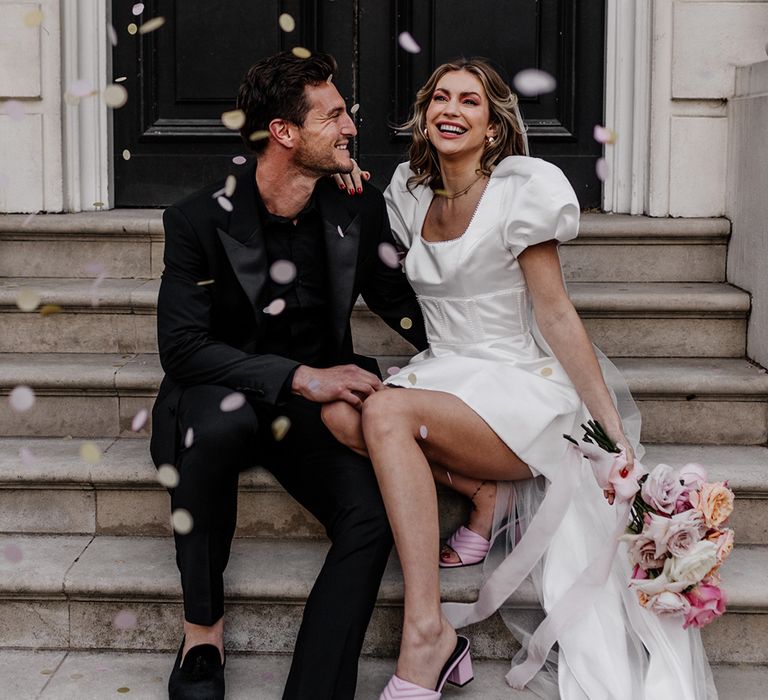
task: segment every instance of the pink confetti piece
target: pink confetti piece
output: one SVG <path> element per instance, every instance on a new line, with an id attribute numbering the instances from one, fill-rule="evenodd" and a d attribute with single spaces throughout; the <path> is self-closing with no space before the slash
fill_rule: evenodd
<path id="1" fill-rule="evenodd" d="M 142 14 L 144 11 L 145 7 L 144 3 L 135 3 L 132 8 L 132 13 L 134 16 L 138 16 Z"/>
<path id="2" fill-rule="evenodd" d="M 421 425 L 419 429 L 419 434 L 422 439 L 426 439 L 428 435 L 428 430 L 426 425 Z"/>
<path id="3" fill-rule="evenodd" d="M 120 630 L 128 630 L 135 629 L 137 625 L 137 616 L 135 612 L 126 609 L 118 612 L 113 619 L 114 627 Z"/>
<path id="4" fill-rule="evenodd" d="M 399 34 L 398 39 L 399 46 L 408 53 L 416 54 L 420 52 L 421 48 L 412 35 L 409 32 L 405 31 Z"/>
<path id="5" fill-rule="evenodd" d="M 26 447 L 22 447 L 19 451 L 19 457 L 21 462 L 24 466 L 29 467 L 33 466 L 36 460 L 36 459 L 33 453 L 30 449 Z"/>
<path id="6" fill-rule="evenodd" d="M 272 681 L 274 678 L 274 674 L 271 672 L 267 671 L 262 673 L 262 680 L 267 681 Z"/>
<path id="7" fill-rule="evenodd" d="M 601 158 L 596 161 L 595 168 L 596 174 L 599 180 L 604 181 L 608 179 L 609 175 L 609 168 L 608 163 L 605 158 Z"/>
<path id="8" fill-rule="evenodd" d="M 87 274 L 99 277 L 106 274 L 106 270 L 103 264 L 95 262 L 84 265 L 83 269 Z"/>
<path id="9" fill-rule="evenodd" d="M 247 160 L 247 158 L 241 155 L 239 155 L 232 158 L 232 162 L 237 165 L 242 165 L 246 164 Z"/>
<path id="10" fill-rule="evenodd" d="M 94 89 L 91 83 L 85 79 L 79 79 L 74 81 L 68 86 L 67 91 L 71 96 L 82 98 L 87 97 L 94 94 Z"/>
<path id="11" fill-rule="evenodd" d="M 185 448 L 190 448 L 194 441 L 194 431 L 192 427 L 189 427 L 185 433 L 184 444 Z"/>
<path id="12" fill-rule="evenodd" d="M 393 376 L 397 374 L 401 371 L 401 368 L 396 366 L 392 366 L 387 369 L 387 373 L 389 376 Z"/>
<path id="13" fill-rule="evenodd" d="M 279 284 L 288 284 L 293 281 L 296 275 L 296 267 L 293 262 L 286 260 L 278 260 L 271 265 L 269 272 L 271 279 Z"/>
<path id="14" fill-rule="evenodd" d="M 451 473 L 448 471 L 446 471 L 446 474 L 449 482 L 453 487 L 453 483 Z"/>
<path id="15" fill-rule="evenodd" d="M 311 392 L 315 392 L 320 389 L 321 384 L 319 380 L 315 379 L 314 379 L 309 382 L 308 387 L 308 388 Z"/>
<path id="16" fill-rule="evenodd" d="M 117 46 L 118 42 L 118 36 L 116 31 L 114 27 L 111 23 L 107 23 L 107 31 L 110 42 L 113 47 Z"/>
<path id="17" fill-rule="evenodd" d="M 23 559 L 23 553 L 21 549 L 18 545 L 14 544 L 8 544 L 3 547 L 3 555 L 6 560 L 12 563 L 20 563 Z"/>
<path id="18" fill-rule="evenodd" d="M 223 412 L 232 412 L 240 409 L 245 404 L 246 400 L 245 396 L 240 392 L 233 392 L 223 398 L 220 403 L 220 410 Z"/>
<path id="19" fill-rule="evenodd" d="M 602 144 L 610 144 L 615 142 L 615 133 L 610 129 L 601 125 L 595 125 L 593 135 L 595 141 Z"/>
<path id="20" fill-rule="evenodd" d="M 514 87 L 520 93 L 527 96 L 533 96 L 552 92 L 556 89 L 557 83 L 555 78 L 547 72 L 536 69 L 526 69 L 516 74 L 513 80 Z"/>
<path id="21" fill-rule="evenodd" d="M 378 245 L 378 253 L 381 260 L 389 267 L 393 269 L 399 267 L 399 257 L 397 251 L 393 245 L 384 242 Z"/>
<path id="22" fill-rule="evenodd" d="M 272 301 L 268 306 L 264 308 L 264 313 L 271 315 L 278 315 L 284 311 L 286 307 L 286 303 L 284 299 L 279 298 Z"/>
<path id="23" fill-rule="evenodd" d="M 144 426 L 147 421 L 149 413 L 147 409 L 141 409 L 134 417 L 132 421 L 131 428 L 133 432 L 139 432 Z"/>
<path id="24" fill-rule="evenodd" d="M 26 111 L 23 103 L 17 100 L 7 100 L 4 104 L 4 110 L 7 116 L 13 121 L 19 121 L 23 120 L 26 114 Z"/>
<path id="25" fill-rule="evenodd" d="M 36 212 L 29 214 L 24 220 L 21 227 L 26 228 L 30 224 L 37 214 L 37 212 Z"/>
<path id="26" fill-rule="evenodd" d="M 13 411 L 21 413 L 29 410 L 35 405 L 35 394 L 32 388 L 25 385 L 21 385 L 14 388 L 9 394 L 8 399 L 10 407 Z"/>
<path id="27" fill-rule="evenodd" d="M 230 200 L 223 196 L 218 196 L 217 201 L 221 208 L 228 212 L 232 212 L 234 208 Z"/>

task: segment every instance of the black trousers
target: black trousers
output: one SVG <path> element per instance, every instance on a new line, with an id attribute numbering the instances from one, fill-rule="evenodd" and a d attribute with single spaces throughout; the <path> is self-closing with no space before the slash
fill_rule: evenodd
<path id="1" fill-rule="evenodd" d="M 195 433 L 191 447 L 182 449 L 177 463 L 181 481 L 171 492 L 172 509 L 185 508 L 191 513 L 194 525 L 189 535 L 175 534 L 177 562 L 181 575 L 186 621 L 210 626 L 224 614 L 223 576 L 235 530 L 239 473 L 257 463 L 271 470 L 286 490 L 324 525 L 332 545 L 307 601 L 283 700 L 353 700 L 356 686 L 358 659 L 393 540 L 371 464 L 336 441 L 320 419 L 320 405 L 295 396 L 278 409 L 248 403 L 234 412 L 221 412 L 220 401 L 232 391 L 224 387 L 204 385 L 186 389 L 177 413 L 182 436 L 190 426 Z M 292 426 L 282 441 L 274 441 L 270 423 L 280 414 L 289 417 Z"/>

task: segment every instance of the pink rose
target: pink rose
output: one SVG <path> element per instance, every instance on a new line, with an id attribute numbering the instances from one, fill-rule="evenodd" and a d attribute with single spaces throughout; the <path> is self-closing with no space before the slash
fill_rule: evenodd
<path id="1" fill-rule="evenodd" d="M 656 558 L 663 558 L 667 551 L 667 547 L 666 542 L 668 530 L 671 522 L 671 518 L 654 514 L 646 514 L 645 519 L 645 524 L 641 535 L 648 539 L 653 540 L 655 544 L 655 554 Z"/>
<path id="2" fill-rule="evenodd" d="M 685 629 L 691 626 L 700 628 L 708 624 L 717 617 L 724 614 L 726 606 L 726 597 L 724 592 L 716 586 L 706 584 L 702 584 L 685 594 L 690 604 L 690 609 L 686 615 L 683 627 Z"/>
<path id="3" fill-rule="evenodd" d="M 677 514 L 693 509 L 693 506 L 690 500 L 690 494 L 691 490 L 686 486 L 684 486 L 676 501 L 674 509 L 674 513 Z"/>
<path id="4" fill-rule="evenodd" d="M 672 556 L 681 556 L 687 553 L 693 544 L 700 541 L 706 530 L 702 514 L 694 510 L 689 510 L 675 515 L 669 520 L 663 542 L 666 549 Z"/>
<path id="5" fill-rule="evenodd" d="M 630 561 L 645 570 L 662 568 L 666 557 L 664 552 L 661 556 L 657 555 L 657 546 L 653 539 L 649 538 L 644 533 L 637 535 L 626 535 L 621 538 L 628 543 L 628 554 Z"/>
<path id="6" fill-rule="evenodd" d="M 684 594 L 671 591 L 664 591 L 650 597 L 646 606 L 659 616 L 664 617 L 687 616 L 692 606 Z"/>
<path id="7" fill-rule="evenodd" d="M 652 470 L 642 486 L 642 496 L 646 503 L 656 510 L 669 514 L 673 513 L 677 501 L 683 489 L 679 479 L 672 468 L 667 465 L 660 464 Z"/>
<path id="8" fill-rule="evenodd" d="M 689 487 L 689 490 L 697 490 L 707 481 L 707 471 L 702 465 L 694 463 L 690 463 L 683 466 L 678 472 L 678 476 L 685 486 Z"/>

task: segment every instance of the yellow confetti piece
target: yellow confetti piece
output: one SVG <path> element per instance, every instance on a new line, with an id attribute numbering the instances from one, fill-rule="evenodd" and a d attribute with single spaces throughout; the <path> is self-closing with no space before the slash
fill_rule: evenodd
<path id="1" fill-rule="evenodd" d="M 216 281 L 213 279 L 206 279 L 208 280 L 203 280 L 196 282 L 197 286 L 206 286 L 214 283 Z"/>
<path id="2" fill-rule="evenodd" d="M 295 27 L 295 20 L 289 13 L 284 13 L 279 16 L 278 22 L 280 27 L 283 31 L 288 33 L 294 31 Z"/>
<path id="3" fill-rule="evenodd" d="M 130 689 L 127 687 L 121 687 L 117 689 L 117 691 L 118 693 L 125 694 L 130 692 Z"/>
<path id="4" fill-rule="evenodd" d="M 165 23 L 165 17 L 159 16 L 149 20 L 141 25 L 139 29 L 139 33 L 143 35 L 154 31 L 162 27 Z"/>
<path id="5" fill-rule="evenodd" d="M 40 26 L 43 20 L 43 14 L 40 9 L 36 9 L 29 12 L 24 15 L 24 23 L 26 27 L 32 28 Z"/>
<path id="6" fill-rule="evenodd" d="M 54 304 L 47 304 L 40 307 L 39 313 L 45 317 L 56 314 L 62 312 L 62 307 L 58 305 Z"/>
<path id="7" fill-rule="evenodd" d="M 280 416 L 273 421 L 271 426 L 273 435 L 276 441 L 280 441 L 284 438 L 291 426 L 291 422 L 289 418 L 285 416 Z"/>
<path id="8" fill-rule="evenodd" d="M 127 30 L 130 35 L 134 35 L 138 33 L 138 28 L 137 24 L 132 22 L 127 26 Z"/>
<path id="9" fill-rule="evenodd" d="M 307 49 L 303 47 L 297 46 L 292 49 L 292 52 L 296 57 L 304 59 L 311 57 L 311 52 Z"/>
<path id="10" fill-rule="evenodd" d="M 221 121 L 226 127 L 232 130 L 239 130 L 245 123 L 245 113 L 239 109 L 232 110 L 221 113 Z"/>
<path id="11" fill-rule="evenodd" d="M 129 161 L 130 160 L 132 155 L 129 149 L 124 149 L 122 153 L 122 156 L 125 161 Z"/>
<path id="12" fill-rule="evenodd" d="M 413 385 L 415 385 L 417 381 L 417 377 L 416 377 L 415 373 L 410 373 L 407 378 L 409 382 Z"/>
<path id="13" fill-rule="evenodd" d="M 81 459 L 88 464 L 96 464 L 100 462 L 102 455 L 101 451 L 95 443 L 91 442 L 86 442 L 81 445 L 79 452 Z"/>
<path id="14" fill-rule="evenodd" d="M 548 367 L 545 367 L 540 370 L 541 375 L 545 377 L 552 376 L 553 372 L 552 368 Z"/>
<path id="15" fill-rule="evenodd" d="M 103 94 L 104 100 L 108 107 L 115 109 L 121 108 L 125 105 L 128 99 L 128 93 L 125 87 L 119 84 L 111 84 L 105 89 Z"/>
<path id="16" fill-rule="evenodd" d="M 73 680 L 78 680 L 82 678 L 83 678 L 83 674 L 79 673 L 74 673 L 70 675 L 70 678 Z"/>
<path id="17" fill-rule="evenodd" d="M 252 142 L 266 138 L 270 137 L 270 132 L 267 130 L 258 130 L 249 135 L 249 140 Z"/>
<path id="18" fill-rule="evenodd" d="M 403 317 L 400 322 L 400 326 L 405 330 L 408 330 L 412 328 L 413 324 L 412 320 L 407 317 Z"/>
<path id="19" fill-rule="evenodd" d="M 193 527 L 193 520 L 191 514 L 186 509 L 177 509 L 172 513 L 171 523 L 174 530 L 181 535 L 185 535 L 192 531 Z"/>
<path id="20" fill-rule="evenodd" d="M 224 192 L 225 196 L 231 198 L 235 191 L 237 183 L 237 178 L 233 175 L 229 175 L 226 179 L 224 188 Z"/>
<path id="21" fill-rule="evenodd" d="M 52 675 L 55 671 L 55 669 L 45 669 L 40 671 L 40 673 L 43 675 Z"/>

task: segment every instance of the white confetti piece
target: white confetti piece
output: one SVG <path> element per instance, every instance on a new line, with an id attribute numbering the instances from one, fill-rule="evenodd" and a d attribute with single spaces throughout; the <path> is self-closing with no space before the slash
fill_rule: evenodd
<path id="1" fill-rule="evenodd" d="M 401 319 L 400 324 L 401 328 L 405 330 L 409 330 L 413 327 L 413 323 L 411 319 L 407 317 L 405 317 Z"/>
<path id="2" fill-rule="evenodd" d="M 123 630 L 128 630 L 135 629 L 137 625 L 137 617 L 136 613 L 130 610 L 122 610 L 117 613 L 113 619 L 113 623 L 116 629 Z"/>
<path id="3" fill-rule="evenodd" d="M 448 471 L 446 471 L 447 478 L 449 482 L 451 485 L 452 487 L 453 483 L 451 473 Z"/>
<path id="4" fill-rule="evenodd" d="M 279 284 L 288 284 L 294 280 L 296 275 L 296 267 L 294 263 L 288 260 L 278 260 L 271 265 L 269 272 L 271 279 Z"/>
<path id="5" fill-rule="evenodd" d="M 134 16 L 138 16 L 142 14 L 144 11 L 145 7 L 144 3 L 135 3 L 132 8 L 132 13 Z"/>
<path id="6" fill-rule="evenodd" d="M 117 83 L 121 83 L 126 81 L 127 80 L 127 76 L 122 76 L 117 78 L 112 82 Z"/>
<path id="7" fill-rule="evenodd" d="M 228 212 L 232 212 L 234 208 L 230 200 L 223 196 L 217 196 L 217 202 L 221 208 Z"/>
<path id="8" fill-rule="evenodd" d="M 284 299 L 279 298 L 272 301 L 268 306 L 264 308 L 264 313 L 271 315 L 278 315 L 284 311 L 286 307 L 286 303 Z"/>
<path id="9" fill-rule="evenodd" d="M 292 49 L 292 53 L 299 58 L 306 59 L 311 56 L 311 52 L 304 47 L 297 46 Z"/>
<path id="10" fill-rule="evenodd" d="M 24 23 L 26 27 L 32 28 L 40 26 L 43 20 L 43 13 L 40 9 L 32 10 L 25 14 L 24 19 Z"/>
<path id="11" fill-rule="evenodd" d="M 29 467 L 35 465 L 36 459 L 32 451 L 27 447 L 22 447 L 19 451 L 19 457 L 21 462 L 23 466 Z"/>
<path id="12" fill-rule="evenodd" d="M 215 279 L 208 279 L 204 280 L 201 280 L 197 282 L 196 283 L 197 286 L 207 286 L 215 283 Z"/>
<path id="13" fill-rule="evenodd" d="M 162 27 L 165 23 L 165 18 L 161 16 L 153 18 L 142 24 L 138 31 L 142 35 L 150 33 Z"/>
<path id="14" fill-rule="evenodd" d="M 194 441 L 194 431 L 192 427 L 189 427 L 185 433 L 184 444 L 185 448 L 190 448 Z"/>
<path id="15" fill-rule="evenodd" d="M 177 509 L 172 513 L 171 522 L 172 526 L 175 532 L 181 535 L 189 534 L 193 528 L 193 518 L 187 509 Z"/>
<path id="16" fill-rule="evenodd" d="M 407 52 L 415 54 L 420 52 L 421 48 L 412 35 L 409 32 L 405 31 L 398 36 L 398 42 L 401 48 Z"/>
<path id="17" fill-rule="evenodd" d="M 228 129 L 235 130 L 239 130 L 245 123 L 245 113 L 239 109 L 226 111 L 221 114 L 221 121 Z"/>
<path id="18" fill-rule="evenodd" d="M 426 439 L 428 435 L 428 430 L 426 425 L 421 425 L 419 429 L 419 434 L 422 439 Z"/>
<path id="19" fill-rule="evenodd" d="M 284 13 L 279 16 L 278 22 L 280 27 L 284 32 L 289 33 L 294 31 L 295 27 L 295 20 L 289 13 Z"/>
<path id="20" fill-rule="evenodd" d="M 392 366 L 387 369 L 387 373 L 389 376 L 393 376 L 401 371 L 401 368 L 396 366 Z"/>
<path id="21" fill-rule="evenodd" d="M 609 168 L 608 163 L 605 158 L 601 158 L 596 161 L 595 168 L 596 174 L 599 180 L 604 181 L 609 178 Z"/>
<path id="22" fill-rule="evenodd" d="M 350 108 L 350 115 L 354 115 L 359 111 L 360 107 L 361 106 L 357 103 Z"/>
<path id="23" fill-rule="evenodd" d="M 40 294 L 35 290 L 28 287 L 21 287 L 16 294 L 16 304 L 19 309 L 26 312 L 31 312 L 37 309 L 41 301 Z"/>
<path id="24" fill-rule="evenodd" d="M 233 175 L 228 175 L 225 181 L 224 191 L 224 195 L 229 198 L 231 198 L 235 191 L 237 184 L 237 178 Z"/>
<path id="25" fill-rule="evenodd" d="M 526 69 L 516 74 L 513 80 L 514 87 L 520 93 L 527 96 L 531 96 L 553 92 L 556 88 L 557 84 L 556 79 L 551 75 L 544 71 L 536 69 Z"/>
<path id="26" fill-rule="evenodd" d="M 125 87 L 119 84 L 110 84 L 104 91 L 103 96 L 104 100 L 108 107 L 115 109 L 118 109 L 122 107 L 127 103 L 128 97 L 128 93 Z"/>
<path id="27" fill-rule="evenodd" d="M 410 373 L 407 378 L 409 382 L 414 386 L 417 382 L 417 378 L 415 374 L 416 373 Z"/>
<path id="28" fill-rule="evenodd" d="M 272 422 L 271 427 L 274 439 L 277 441 L 281 441 L 285 437 L 291 426 L 291 422 L 289 418 L 285 416 L 280 416 Z"/>
<path id="29" fill-rule="evenodd" d="M 384 242 L 378 245 L 378 250 L 379 258 L 389 267 L 393 269 L 399 267 L 399 256 L 396 249 L 391 243 Z"/>
<path id="30" fill-rule="evenodd" d="M 24 220 L 21 227 L 26 228 L 30 224 L 37 214 L 37 212 L 36 212 L 29 214 Z"/>
<path id="31" fill-rule="evenodd" d="M 344 234 L 345 235 L 340 225 L 337 225 L 337 232 L 341 238 L 344 238 Z"/>
<path id="32" fill-rule="evenodd" d="M 6 100 L 3 106 L 5 114 L 13 121 L 20 121 L 24 119 L 26 113 L 25 108 L 23 103 L 17 100 Z"/>
<path id="33" fill-rule="evenodd" d="M 126 149 L 124 149 L 122 153 L 122 156 L 125 161 L 129 161 L 131 158 L 131 154 L 130 150 Z"/>
<path id="34" fill-rule="evenodd" d="M 23 553 L 21 549 L 18 545 L 10 543 L 4 546 L 3 549 L 3 555 L 6 560 L 12 563 L 20 563 L 23 559 Z"/>
<path id="35" fill-rule="evenodd" d="M 118 36 L 116 31 L 114 27 L 111 23 L 107 23 L 107 31 L 110 42 L 113 47 L 117 46 L 118 42 Z"/>
<path id="36" fill-rule="evenodd" d="M 157 471 L 157 479 L 160 484 L 166 488 L 174 488 L 178 485 L 180 478 L 178 470 L 173 466 L 169 464 L 162 464 Z"/>
<path id="37" fill-rule="evenodd" d="M 94 442 L 86 442 L 81 445 L 79 452 L 80 457 L 83 461 L 89 464 L 96 464 L 101 461 L 102 453 L 99 447 Z"/>
<path id="38" fill-rule="evenodd" d="M 140 409 L 134 417 L 132 421 L 131 428 L 132 432 L 138 432 L 143 428 L 147 421 L 149 413 L 147 409 Z"/>
<path id="39" fill-rule="evenodd" d="M 21 413 L 29 410 L 35 405 L 35 393 L 31 387 L 24 385 L 18 385 L 9 394 L 8 399 L 10 407 L 13 411 Z"/>
<path id="40" fill-rule="evenodd" d="M 240 409 L 245 404 L 246 400 L 245 396 L 240 392 L 233 392 L 223 398 L 220 403 L 220 410 L 223 412 L 232 412 Z"/>
<path id="41" fill-rule="evenodd" d="M 232 162 L 236 165 L 242 165 L 246 164 L 247 160 L 247 158 L 241 155 L 239 155 L 232 158 Z"/>

